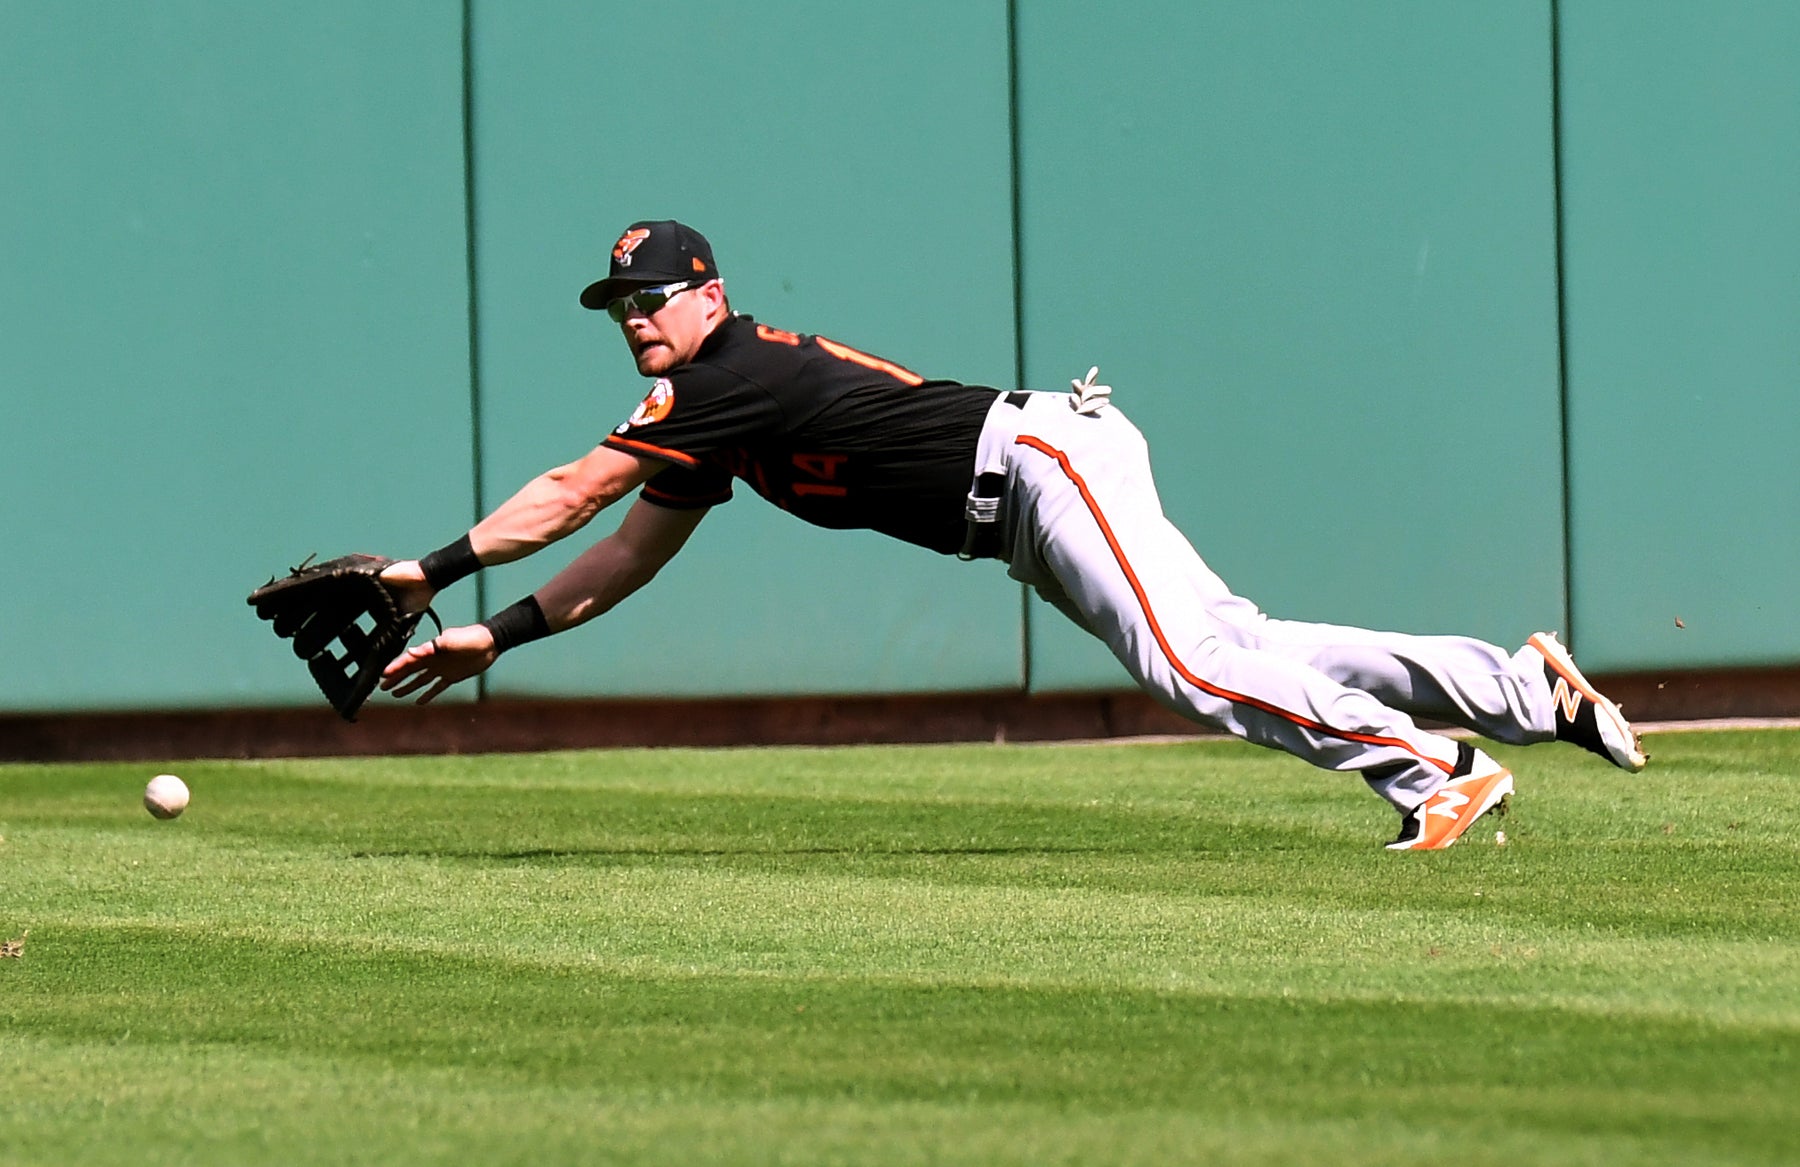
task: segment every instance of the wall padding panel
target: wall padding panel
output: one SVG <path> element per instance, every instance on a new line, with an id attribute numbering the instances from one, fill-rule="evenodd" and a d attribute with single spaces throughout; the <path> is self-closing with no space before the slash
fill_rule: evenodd
<path id="1" fill-rule="evenodd" d="M 1782 664 L 1800 661 L 1800 623 L 1792 615 L 1800 584 L 1800 124 L 1800 7 L 1778 0 L 1739 0 L 1703 5 L 1579 0 L 1561 5 L 1572 514 L 1573 629 L 1586 667 L 1604 669 Z"/>
<path id="2" fill-rule="evenodd" d="M 1005 4 L 952 0 L 858 8 L 787 0 L 761 5 L 672 5 L 648 17 L 641 4 L 476 4 L 473 22 L 484 501 L 492 506 L 539 471 L 582 454 L 629 414 L 645 390 L 611 321 L 577 306 L 579 289 L 602 273 L 619 230 L 636 218 L 682 218 L 710 236 L 736 309 L 783 328 L 825 334 L 934 376 L 1003 384 L 1014 370 Z M 1017 688 L 1022 654 L 1019 591 L 995 565 L 967 565 L 875 535 L 814 530 L 744 490 L 710 516 L 661 578 L 590 627 L 525 649 L 490 674 L 490 692 L 510 694 L 758 694 Z M 525 563 L 490 573 L 489 603 L 500 607 L 532 589 L 592 539 L 586 533 Z M 594 523 L 593 538 L 617 525 L 611 512 Z"/>
<path id="3" fill-rule="evenodd" d="M 249 589 L 313 551 L 419 554 L 473 513 L 463 201 L 460 10 L 441 4 L 327 2 L 276 6 L 174 1 L 154 4 L 0 4 L 0 319 L 3 323 L 0 544 L 0 709 L 123 708 L 317 701 L 306 671 L 242 603 Z M 442 610 L 452 621 L 474 616 L 472 598 L 450 595 Z"/>
<path id="4" fill-rule="evenodd" d="M 1148 433 L 1165 509 L 1233 588 L 1278 617 L 1483 636 L 1510 645 L 1564 618 L 1549 11 L 1546 3 L 1439 4 L 1434 0 L 1182 5 L 1126 0 L 1109 6 L 1019 5 L 1024 356 L 1029 381 L 1056 389 L 1097 362 L 1122 408 Z M 1043 690 L 1126 684 L 1122 669 L 1041 603 L 1032 618 L 1032 685 Z"/>

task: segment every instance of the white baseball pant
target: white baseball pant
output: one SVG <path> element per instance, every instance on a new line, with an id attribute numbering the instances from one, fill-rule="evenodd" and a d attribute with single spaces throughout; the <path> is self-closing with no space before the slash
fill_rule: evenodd
<path id="1" fill-rule="evenodd" d="M 1405 815 L 1445 783 L 1458 758 L 1458 743 L 1415 726 L 1413 716 L 1466 727 L 1498 741 L 1519 744 L 1554 740 L 1553 698 L 1538 654 L 1527 647 L 1513 653 L 1473 638 L 1412 635 L 1271 619 L 1226 586 L 1162 512 L 1143 436 L 1114 405 L 1078 414 L 1072 394 L 1014 393 L 997 398 L 981 434 L 976 472 L 1005 475 L 999 546 L 1011 574 L 1107 645 L 1141 686 L 1176 713 L 1332 770 L 1361 772 L 1376 792 Z"/>

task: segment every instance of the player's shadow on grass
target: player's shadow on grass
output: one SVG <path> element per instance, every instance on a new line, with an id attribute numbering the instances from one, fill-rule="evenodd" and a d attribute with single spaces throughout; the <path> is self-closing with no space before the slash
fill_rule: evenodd
<path id="1" fill-rule="evenodd" d="M 1077 855 L 1128 852 L 1116 847 L 1039 845 L 928 847 L 811 846 L 783 847 L 746 845 L 737 847 L 544 848 L 501 851 L 490 850 L 414 849 L 351 852 L 352 859 L 399 859 L 418 858 L 492 862 L 530 862 L 568 859 L 624 862 L 648 858 L 805 857 L 911 857 Z"/>
<path id="2" fill-rule="evenodd" d="M 1286 849 L 1315 841 L 1312 830 L 1195 814 L 1185 808 L 938 804 L 897 805 L 878 800 L 750 796 L 662 796 L 631 792 L 608 792 L 604 799 L 525 798 L 499 821 L 478 807 L 436 802 L 429 817 L 389 817 L 377 831 L 364 822 L 325 824 L 317 833 L 353 859 L 430 859 L 461 862 L 635 864 L 659 859 L 758 862 L 1068 858 L 1091 857 L 1188 857 Z"/>

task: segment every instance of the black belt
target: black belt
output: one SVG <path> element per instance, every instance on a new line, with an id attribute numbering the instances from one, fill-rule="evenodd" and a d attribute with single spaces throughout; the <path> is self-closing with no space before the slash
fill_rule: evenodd
<path id="1" fill-rule="evenodd" d="M 1003 558 L 999 504 L 1005 489 L 1006 477 L 1003 472 L 977 474 L 970 493 L 964 544 L 958 554 L 959 559 Z M 1023 410 L 1031 395 L 1023 390 L 1005 393 L 1004 400 L 1009 406 Z M 976 517 L 978 511 L 983 513 L 983 517 Z"/>
<path id="2" fill-rule="evenodd" d="M 964 544 L 958 554 L 959 559 L 1001 558 L 1002 542 L 997 503 L 1003 497 L 1006 481 L 1005 473 L 986 473 L 976 476 L 971 493 L 971 499 L 996 502 L 995 518 L 983 521 L 970 518 L 966 525 Z"/>

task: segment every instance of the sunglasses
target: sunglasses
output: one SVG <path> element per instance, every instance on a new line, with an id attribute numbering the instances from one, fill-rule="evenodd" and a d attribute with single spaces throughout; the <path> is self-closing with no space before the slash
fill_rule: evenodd
<path id="1" fill-rule="evenodd" d="M 691 281 L 684 281 L 639 290 L 610 302 L 605 309 L 614 322 L 623 322 L 633 314 L 653 315 L 677 294 L 699 285 Z"/>

